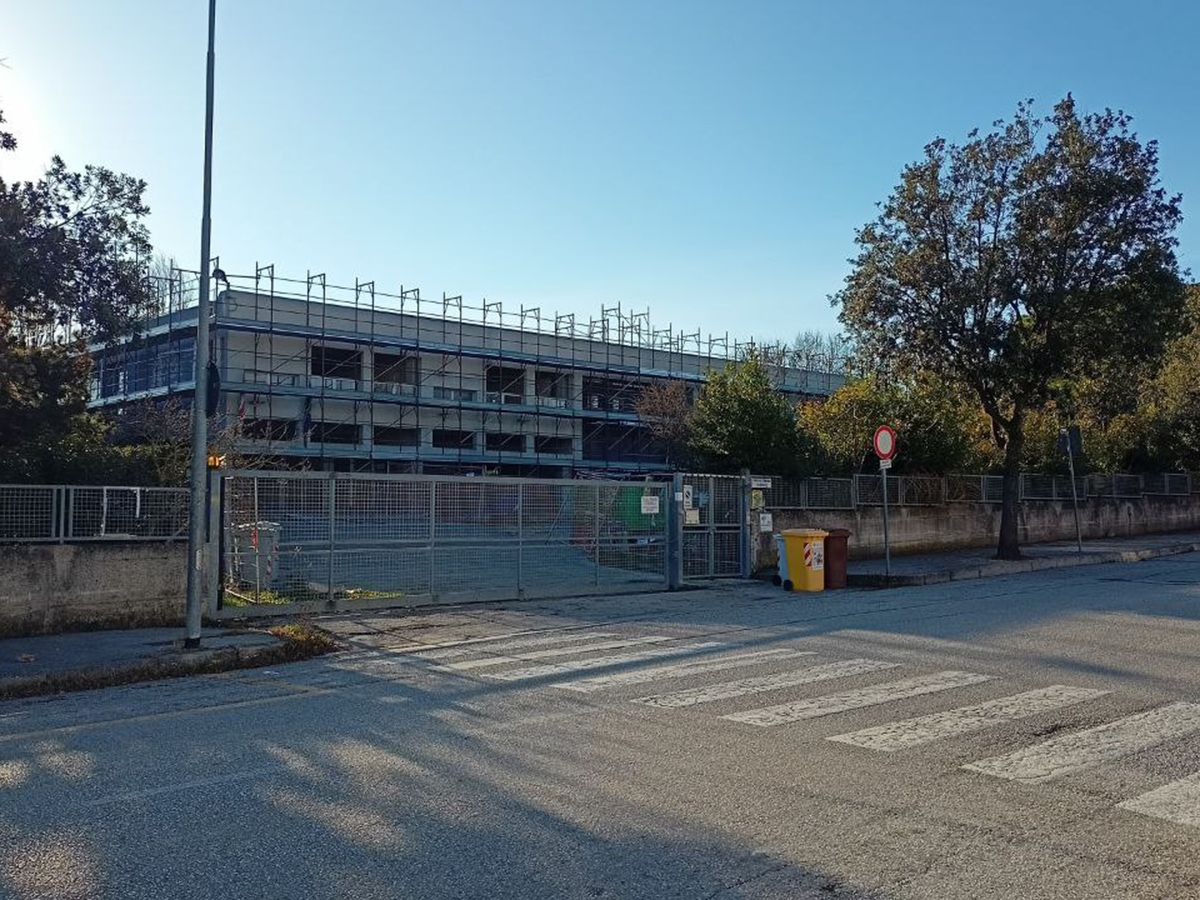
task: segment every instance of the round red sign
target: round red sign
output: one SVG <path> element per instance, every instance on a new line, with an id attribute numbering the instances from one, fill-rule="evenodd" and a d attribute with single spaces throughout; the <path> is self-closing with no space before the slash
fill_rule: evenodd
<path id="1" fill-rule="evenodd" d="M 883 425 L 876 429 L 873 440 L 874 451 L 880 459 L 885 460 L 891 459 L 896 453 L 896 431 L 888 425 Z"/>

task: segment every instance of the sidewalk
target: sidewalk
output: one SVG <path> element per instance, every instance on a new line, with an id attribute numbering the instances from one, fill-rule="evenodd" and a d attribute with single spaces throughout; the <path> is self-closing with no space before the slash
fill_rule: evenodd
<path id="1" fill-rule="evenodd" d="M 1074 541 L 1025 545 L 1021 549 L 1024 558 L 1016 561 L 996 561 L 994 547 L 892 557 L 890 579 L 885 573 L 884 559 L 851 560 L 848 569 L 848 584 L 853 587 L 880 587 L 913 586 L 998 576 L 1058 568 L 1109 563 L 1132 562 L 1200 550 L 1200 532 L 1177 533 L 1084 541 L 1082 554 L 1078 552 Z"/>
<path id="2" fill-rule="evenodd" d="M 182 628 L 155 628 L 69 633 L 0 639 L 0 699 L 6 699 L 109 686 L 140 681 L 269 665 L 327 652 L 330 647 L 296 626 L 268 630 L 227 630 L 205 629 L 201 649 L 184 651 L 181 646 Z"/>

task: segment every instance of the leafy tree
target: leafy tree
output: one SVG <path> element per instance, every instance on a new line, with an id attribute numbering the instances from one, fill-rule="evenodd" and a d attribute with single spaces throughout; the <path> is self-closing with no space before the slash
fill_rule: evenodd
<path id="1" fill-rule="evenodd" d="M 654 437 L 666 450 L 668 461 L 677 468 L 688 468 L 690 464 L 689 448 L 692 437 L 692 403 L 687 385 L 678 380 L 651 383 L 643 390 L 636 401 L 635 409 Z"/>
<path id="2" fill-rule="evenodd" d="M 37 477 L 38 461 L 52 457 L 52 444 L 68 432 L 67 422 L 84 410 L 90 366 L 85 342 L 128 333 L 148 300 L 141 262 L 149 256 L 148 234 L 143 221 L 148 211 L 143 199 L 145 182 L 101 167 L 87 166 L 82 172 L 72 171 L 56 156 L 44 176 L 37 181 L 8 183 L 0 176 L 0 461 L 12 477 Z M 0 132 L 0 150 L 14 150 L 17 141 L 9 132 Z"/>
<path id="3" fill-rule="evenodd" d="M 986 420 L 977 404 L 960 390 L 923 372 L 902 382 L 873 375 L 851 381 L 824 400 L 803 402 L 798 411 L 798 429 L 812 438 L 819 450 L 820 470 L 841 473 L 875 470 L 871 441 L 877 426 L 888 423 L 899 431 L 899 449 L 895 464 L 897 472 L 920 473 L 973 472 L 989 467 Z"/>
<path id="4" fill-rule="evenodd" d="M 754 352 L 750 352 L 745 359 L 731 362 L 722 370 L 711 372 L 697 400 L 691 416 L 691 450 L 695 462 L 709 472 L 735 472 L 747 468 L 754 472 L 787 475 L 796 472 L 798 451 L 793 407 L 773 385 L 768 365 Z"/>
<path id="5" fill-rule="evenodd" d="M 1035 116 L 1030 102 L 1019 105 L 1012 120 L 983 135 L 972 132 L 961 146 L 939 138 L 927 145 L 922 159 L 908 166 L 877 218 L 857 231 L 858 254 L 842 291 L 835 298 L 848 331 L 861 348 L 901 370 L 923 369 L 973 392 L 989 417 L 995 438 L 1004 451 L 1004 490 L 998 556 L 1019 557 L 1017 522 L 1018 482 L 1029 414 L 1047 407 L 1061 383 L 1097 373 L 1105 363 L 1128 367 L 1156 357 L 1180 323 L 1184 295 L 1175 254 L 1175 230 L 1181 219 L 1180 197 L 1168 195 L 1159 184 L 1157 144 L 1138 140 L 1123 112 L 1080 115 L 1069 94 L 1046 118 Z"/>

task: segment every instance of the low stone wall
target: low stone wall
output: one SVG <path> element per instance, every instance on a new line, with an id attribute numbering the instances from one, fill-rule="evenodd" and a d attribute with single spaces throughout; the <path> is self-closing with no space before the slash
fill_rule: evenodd
<path id="1" fill-rule="evenodd" d="M 186 543 L 115 543 L 97 542 L 73 544 L 30 544 L 0 545 L 0 636 L 108 628 L 182 624 L 186 582 Z"/>
<path id="2" fill-rule="evenodd" d="M 898 554 L 993 546 L 997 542 L 1001 511 L 998 504 L 955 503 L 942 506 L 905 506 L 889 508 L 889 527 L 892 552 Z M 1080 516 L 1084 539 L 1134 536 L 1140 534 L 1200 530 L 1200 493 L 1182 497 L 1152 496 L 1129 500 L 1093 499 L 1080 502 Z M 882 508 L 864 507 L 854 510 L 772 510 L 774 532 L 796 527 L 845 528 L 852 532 L 849 547 L 851 558 L 870 558 L 884 555 Z M 1071 502 L 1026 502 L 1019 507 L 1019 533 L 1022 544 L 1075 539 L 1075 527 Z M 755 541 L 758 548 L 756 568 L 772 567 L 778 562 L 770 534 L 760 534 Z"/>

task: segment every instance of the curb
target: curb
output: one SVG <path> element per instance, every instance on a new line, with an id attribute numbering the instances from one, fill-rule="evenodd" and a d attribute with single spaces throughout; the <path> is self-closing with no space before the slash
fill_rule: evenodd
<path id="1" fill-rule="evenodd" d="M 1199 551 L 1200 542 L 1184 542 L 1152 548 L 1091 554 L 1033 558 L 1011 561 L 994 561 L 972 566 L 906 575 L 887 575 L 875 573 L 848 574 L 848 586 L 855 587 L 880 588 L 920 586 L 1017 574 L 1054 569 L 1116 563 L 1129 563 Z"/>
<path id="2" fill-rule="evenodd" d="M 322 637 L 316 640 L 278 635 L 274 644 L 244 648 L 230 647 L 207 650 L 180 651 L 162 654 L 121 666 L 68 670 L 0 679 L 0 701 L 45 695 L 89 690 L 148 681 L 241 670 L 309 659 L 341 648 L 335 640 L 321 632 Z"/>

